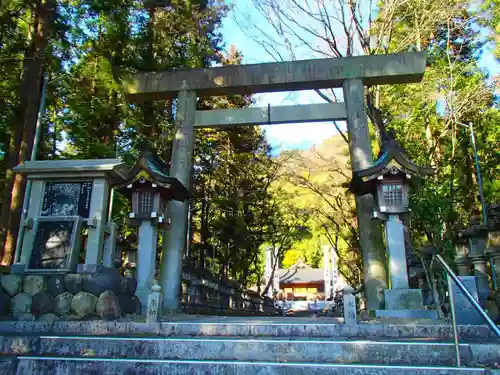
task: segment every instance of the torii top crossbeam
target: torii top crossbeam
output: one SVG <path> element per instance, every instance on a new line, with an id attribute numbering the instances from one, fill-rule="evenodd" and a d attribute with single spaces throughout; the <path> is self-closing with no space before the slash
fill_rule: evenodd
<path id="1" fill-rule="evenodd" d="M 286 62 L 237 65 L 199 69 L 181 69 L 158 72 L 140 73 L 135 74 L 125 85 L 126 92 L 132 100 L 142 101 L 147 100 L 163 99 L 174 97 L 182 90 L 196 91 L 200 95 L 246 94 L 266 92 L 286 91 L 340 87 L 344 80 L 361 78 L 366 86 L 371 85 L 410 83 L 421 82 L 425 70 L 426 62 L 425 52 L 411 52 L 398 54 L 305 60 Z"/>

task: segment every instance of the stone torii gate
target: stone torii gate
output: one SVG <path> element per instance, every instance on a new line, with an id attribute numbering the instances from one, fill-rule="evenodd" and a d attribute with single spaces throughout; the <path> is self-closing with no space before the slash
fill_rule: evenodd
<path id="1" fill-rule="evenodd" d="M 425 54 L 420 52 L 398 54 L 322 59 L 218 67 L 199 69 L 183 69 L 160 72 L 138 73 L 126 84 L 126 92 L 130 99 L 137 102 L 178 97 L 170 175 L 190 187 L 195 127 L 209 127 L 337 120 L 347 120 L 350 156 L 353 171 L 365 169 L 373 165 L 373 158 L 364 99 L 364 86 L 421 82 L 426 64 Z M 288 106 L 273 108 L 254 108 L 196 111 L 197 96 L 209 96 L 333 88 L 343 87 L 344 103 Z M 381 309 L 383 291 L 387 286 L 387 271 L 385 251 L 380 236 L 380 232 L 372 221 L 374 202 L 372 194 L 356 197 L 356 206 L 364 270 L 365 293 L 368 301 L 368 309 Z M 186 241 L 188 203 L 174 201 L 169 204 L 169 215 L 172 219 L 172 227 L 165 241 L 160 273 L 161 277 L 160 283 L 164 292 L 164 308 L 178 309 L 181 278 L 182 254 Z"/>

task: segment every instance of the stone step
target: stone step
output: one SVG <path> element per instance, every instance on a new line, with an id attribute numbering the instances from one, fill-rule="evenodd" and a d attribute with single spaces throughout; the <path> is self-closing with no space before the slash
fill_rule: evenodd
<path id="1" fill-rule="evenodd" d="M 367 364 L 398 365 L 446 366 L 456 362 L 454 343 L 416 340 L 409 341 L 303 339 L 270 338 L 212 337 L 181 338 L 177 337 L 153 338 L 66 336 L 51 336 L 29 337 L 6 336 L 1 338 L 0 354 L 9 355 L 66 356 L 91 356 L 97 358 L 125 358 L 148 359 L 189 360 L 229 360 L 281 362 L 301 362 L 341 364 L 360 363 Z M 500 363 L 500 343 L 480 343 L 461 343 L 460 348 L 462 363 L 468 365 L 483 365 L 492 366 L 496 363 Z"/>
<path id="2" fill-rule="evenodd" d="M 169 322 L 151 324 L 136 322 L 107 322 L 101 321 L 79 322 L 57 322 L 53 323 L 37 322 L 0 322 L 0 333 L 5 334 L 44 334 L 67 335 L 97 335 L 152 336 L 183 336 L 276 337 L 338 338 L 379 338 L 383 339 L 408 338 L 431 338 L 447 340 L 452 340 L 452 325 L 436 324 L 363 324 L 353 325 L 339 324 L 327 318 L 312 319 L 308 318 L 276 318 L 272 319 L 258 318 L 243 319 L 218 317 L 211 319 L 207 316 L 202 318 L 180 319 Z M 494 334 L 488 326 L 457 326 L 461 339 L 488 338 L 495 338 Z"/>
<path id="3" fill-rule="evenodd" d="M 210 374 L 223 375 L 254 375 L 258 374 L 275 375 L 321 375 L 325 374 L 346 375 L 450 375 L 461 375 L 490 374 L 489 369 L 467 368 L 411 366 L 393 366 L 337 364 L 299 363 L 256 362 L 239 361 L 169 360 L 122 359 L 58 357 L 20 357 L 17 375 L 77 375 L 116 374 L 139 375 L 202 375 Z"/>
<path id="4" fill-rule="evenodd" d="M 0 375 L 15 375 L 16 373 L 17 364 L 17 360 L 15 357 L 7 356 L 1 356 L 0 354 Z"/>

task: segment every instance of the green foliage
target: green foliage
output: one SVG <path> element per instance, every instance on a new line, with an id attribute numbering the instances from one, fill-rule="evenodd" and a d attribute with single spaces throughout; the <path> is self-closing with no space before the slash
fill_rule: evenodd
<path id="1" fill-rule="evenodd" d="M 138 104 L 131 104 L 123 94 L 122 78 L 132 72 L 239 64 L 242 58 L 235 48 L 225 55 L 219 25 L 229 10 L 224 1 L 170 1 L 168 6 L 148 10 L 141 0 L 73 0 L 55 2 L 53 22 L 43 67 L 49 78 L 39 159 L 120 157 L 132 164 L 142 148 L 151 148 L 166 160 L 170 159 L 172 131 L 176 108 L 175 100 L 168 99 Z M 298 153 L 286 153 L 273 160 L 263 133 L 255 127 L 198 130 L 194 165 L 192 215 L 192 253 L 198 266 L 211 268 L 219 277 L 233 279 L 245 285 L 259 284 L 262 274 L 264 246 L 279 248 L 281 265 L 289 267 L 300 258 L 313 266 L 322 266 L 322 247 L 333 245 L 338 253 L 340 271 L 351 284 L 359 285 L 362 273 L 359 240 L 353 197 L 344 190 L 351 175 L 346 147 L 340 138 L 334 138 L 318 148 Z M 469 133 L 458 124 L 472 122 L 475 130 L 487 202 L 498 202 L 500 198 L 499 166 L 500 112 L 487 76 L 478 67 L 477 61 L 482 47 L 474 18 L 470 17 L 467 2 L 418 0 L 402 3 L 400 8 L 388 9 L 381 3 L 378 15 L 371 26 L 370 35 L 385 35 L 388 19 L 392 25 L 386 52 L 425 50 L 428 55 L 428 67 L 422 84 L 379 87 L 380 105 L 383 121 L 415 162 L 436 167 L 436 175 L 413 190 L 411 230 L 415 247 L 429 241 L 445 253 L 451 249 L 450 235 L 457 226 L 465 225 L 471 215 L 479 211 L 474 164 Z M 3 0 L 0 6 L 0 164 L 5 172 L 5 157 L 21 114 L 20 95 L 23 75 L 29 67 L 30 34 L 40 1 Z M 199 99 L 199 109 L 246 107 L 252 103 L 250 96 L 235 95 Z M 499 0 L 486 0 L 482 6 L 484 25 L 491 29 L 493 39 L 498 39 Z M 126 238 L 132 231 L 125 224 L 129 203 L 120 197 L 114 203 L 114 219 L 123 225 L 122 234 Z M 449 118 L 437 116 L 436 100 L 447 97 Z M 4 186 L 5 173 L 1 175 L 0 184 Z M 374 136 L 374 151 L 379 148 Z"/>
<path id="2" fill-rule="evenodd" d="M 386 53 L 421 50 L 427 51 L 428 64 L 423 81 L 419 84 L 372 87 L 369 92 L 376 94 L 382 122 L 401 144 L 412 160 L 421 165 L 432 165 L 436 170 L 435 175 L 425 181 L 416 182 L 412 189 L 410 229 L 414 248 L 419 249 L 429 242 L 447 257 L 453 253 L 452 239 L 457 227 L 466 226 L 471 216 L 480 212 L 480 205 L 470 133 L 459 124 L 473 122 L 487 202 L 499 202 L 500 198 L 498 181 L 500 156 L 497 148 L 500 143 L 498 102 L 488 76 L 477 66 L 484 42 L 478 32 L 478 19 L 471 14 L 469 4 L 463 1 L 436 1 L 418 0 L 389 6 L 382 2 L 369 32 L 377 46 L 382 35 L 384 48 L 369 53 Z M 314 252 L 319 244 L 333 244 L 339 252 L 340 272 L 354 285 L 358 283 L 362 274 L 358 231 L 352 197 L 346 195 L 343 184 L 349 180 L 351 173 L 349 163 L 339 163 L 334 151 L 340 147 L 335 145 L 320 156 L 313 150 L 297 153 L 288 158 L 282 155 L 287 165 L 287 171 L 281 181 L 283 189 L 296 195 L 293 204 L 297 207 L 308 207 L 314 213 L 311 217 L 312 237 L 309 241 L 297 241 L 284 256 L 284 265 L 290 266 L 299 258 L 306 259 L 312 266 L 318 263 L 309 260 L 308 252 Z M 483 12 L 490 12 L 485 25 L 494 30 L 498 23 L 498 2 L 494 0 L 483 3 Z M 372 138 L 372 147 L 376 156 L 379 152 L 380 140 Z M 445 117 L 439 114 L 444 110 L 449 114 Z"/>
<path id="3" fill-rule="evenodd" d="M 350 283 L 357 286 L 361 280 L 362 268 L 360 256 L 359 233 L 355 217 L 354 197 L 346 191 L 345 184 L 350 178 L 350 170 L 347 146 L 340 136 L 335 136 L 312 149 L 300 152 L 296 151 L 283 153 L 279 159 L 280 167 L 280 176 L 277 182 L 279 195 L 288 207 L 287 211 L 301 210 L 307 214 L 308 237 L 300 238 L 289 244 L 284 254 L 282 264 L 285 268 L 292 266 L 299 259 L 314 267 L 323 267 L 323 250 L 325 246 L 330 246 L 336 249 L 339 270 L 343 277 Z"/>
<path id="4" fill-rule="evenodd" d="M 486 0 L 481 2 L 481 10 L 478 15 L 481 24 L 489 28 L 489 33 L 490 39 L 494 44 L 495 48 L 494 50 L 494 54 L 497 59 L 500 59 L 500 0 Z"/>
<path id="5" fill-rule="evenodd" d="M 175 111 L 175 101 L 163 100 L 152 103 L 131 104 L 123 94 L 122 77 L 129 72 L 203 67 L 219 64 L 238 64 L 242 59 L 234 48 L 227 57 L 222 50 L 222 38 L 218 28 L 228 9 L 223 1 L 171 1 L 168 6 L 146 10 L 142 1 L 132 0 L 96 1 L 75 0 L 68 2 L 58 1 L 54 10 L 54 31 L 50 36 L 45 68 L 49 75 L 43 137 L 38 157 L 42 159 L 67 158 L 99 158 L 120 156 L 132 164 L 140 150 L 150 147 L 168 161 L 171 150 L 171 132 Z M 209 252 L 208 246 L 216 247 L 217 258 L 213 268 L 220 269 L 221 275 L 246 282 L 252 261 L 264 240 L 262 217 L 273 217 L 266 205 L 270 195 L 268 177 L 270 165 L 269 148 L 262 133 L 258 129 L 252 127 L 223 131 L 201 130 L 198 135 L 193 189 L 195 193 L 193 227 L 194 237 L 201 237 L 202 253 Z M 28 34 L 31 5 L 18 1 L 5 1 L 0 7 L 0 76 L 0 128 L 1 156 L 7 149 L 11 127 L 19 104 L 18 92 Z M 199 107 L 204 109 L 247 106 L 252 101 L 248 96 L 200 99 Z M 129 203 L 118 196 L 114 202 L 114 219 L 123 225 L 129 209 Z M 206 199 L 212 207 L 205 212 L 197 211 Z M 121 235 L 128 237 L 130 229 L 124 224 Z M 197 223 L 209 223 L 200 228 Z"/>
<path id="6" fill-rule="evenodd" d="M 498 186 L 498 165 L 500 161 L 498 123 L 499 110 L 494 94 L 494 88 L 490 84 L 487 76 L 478 66 L 477 60 L 481 46 L 467 12 L 463 11 L 460 16 L 452 20 L 443 20 L 434 33 L 434 38 L 427 42 L 427 50 L 429 63 L 422 84 L 387 86 L 382 89 L 382 109 L 386 116 L 387 127 L 394 132 L 396 138 L 414 161 L 421 165 L 432 165 L 435 169 L 435 175 L 413 189 L 411 200 L 412 216 L 411 231 L 414 244 L 418 249 L 425 242 L 429 242 L 442 251 L 450 251 L 450 240 L 457 228 L 466 226 L 471 216 L 479 213 L 481 209 L 478 197 L 478 187 L 470 131 L 461 124 L 473 123 L 484 186 L 486 203 L 500 201 Z M 445 116 L 438 114 L 444 110 Z"/>

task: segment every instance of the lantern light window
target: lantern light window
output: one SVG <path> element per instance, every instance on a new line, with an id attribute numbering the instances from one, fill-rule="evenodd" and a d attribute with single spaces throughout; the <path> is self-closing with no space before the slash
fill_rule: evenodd
<path id="1" fill-rule="evenodd" d="M 404 179 L 396 177 L 392 177 L 390 178 L 384 178 L 379 182 L 377 190 L 377 198 L 380 211 L 388 213 L 400 213 L 408 211 L 408 187 L 405 183 Z"/>
<path id="2" fill-rule="evenodd" d="M 153 211 L 154 197 L 153 191 L 149 191 L 148 190 L 144 191 L 140 191 L 139 194 L 139 213 L 141 214 L 150 213 Z"/>
<path id="3" fill-rule="evenodd" d="M 403 186 L 399 183 L 393 183 L 389 184 L 385 184 L 382 186 L 383 192 L 384 202 L 386 206 L 398 207 L 403 205 Z"/>

